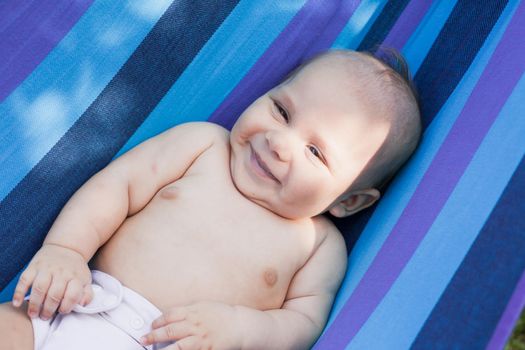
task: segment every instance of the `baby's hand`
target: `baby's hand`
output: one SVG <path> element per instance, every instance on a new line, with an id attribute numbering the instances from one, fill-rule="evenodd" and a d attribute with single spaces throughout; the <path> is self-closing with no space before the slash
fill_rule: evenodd
<path id="1" fill-rule="evenodd" d="M 62 313 L 69 313 L 77 303 L 84 305 L 90 302 L 93 297 L 91 286 L 91 274 L 86 261 L 81 254 L 71 249 L 51 244 L 45 244 L 33 258 L 26 269 L 22 274 L 15 289 L 13 300 L 13 305 L 17 307 L 21 305 L 25 295 L 31 286 L 31 294 L 29 300 L 28 314 L 32 319 L 39 316 L 44 320 L 50 319 L 57 309 Z"/>
<path id="2" fill-rule="evenodd" d="M 216 350 L 229 349 L 240 349 L 242 345 L 241 337 L 236 319 L 236 309 L 232 306 L 226 304 L 215 302 L 201 302 L 185 307 L 177 307 L 170 309 L 152 323 L 153 330 L 149 333 L 143 336 L 141 340 L 143 345 L 148 345 L 156 343 L 177 341 L 176 343 L 163 349 L 177 350 L 182 349 L 188 350 L 207 349 L 211 348 Z"/>

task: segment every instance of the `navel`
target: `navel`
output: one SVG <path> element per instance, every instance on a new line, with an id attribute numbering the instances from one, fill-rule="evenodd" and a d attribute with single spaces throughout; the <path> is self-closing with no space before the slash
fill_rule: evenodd
<path id="1" fill-rule="evenodd" d="M 263 277 L 265 284 L 269 287 L 273 287 L 276 283 L 278 279 L 278 274 L 276 269 L 272 268 L 266 268 L 263 273 Z"/>
<path id="2" fill-rule="evenodd" d="M 160 191 L 160 196 L 165 199 L 173 199 L 177 197 L 177 195 L 178 189 L 174 186 L 170 186 L 165 188 Z"/>

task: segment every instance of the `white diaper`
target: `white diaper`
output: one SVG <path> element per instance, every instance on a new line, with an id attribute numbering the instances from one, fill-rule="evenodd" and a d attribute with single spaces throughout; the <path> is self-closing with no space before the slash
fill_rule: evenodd
<path id="1" fill-rule="evenodd" d="M 162 314 L 154 305 L 137 293 L 125 287 L 114 277 L 99 271 L 92 271 L 94 297 L 91 303 L 83 307 L 79 305 L 75 306 L 72 313 L 64 315 L 58 314 L 53 318 L 47 321 L 36 318 L 32 320 L 34 335 L 35 350 L 74 349 L 82 350 L 103 349 L 121 350 L 144 349 L 154 350 L 164 347 L 170 344 L 159 344 L 152 346 L 142 346 L 139 342 L 139 338 L 151 330 L 151 322 Z"/>

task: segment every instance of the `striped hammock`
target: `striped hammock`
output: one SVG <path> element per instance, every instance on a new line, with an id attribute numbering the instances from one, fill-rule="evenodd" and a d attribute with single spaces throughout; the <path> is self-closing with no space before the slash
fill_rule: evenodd
<path id="1" fill-rule="evenodd" d="M 517 0 L 473 1 L 387 0 L 152 0 L 148 1 L 62 0 L 5 0 L 0 2 L 0 277 L 1 301 L 10 300 L 15 278 L 41 244 L 56 215 L 75 190 L 111 160 L 138 143 L 173 126 L 187 121 L 208 120 L 230 128 L 242 110 L 306 58 L 329 47 L 365 50 L 380 44 L 399 49 L 409 61 L 420 96 L 425 131 L 421 146 L 391 184 L 378 205 L 351 218 L 337 221 L 349 248 L 349 267 L 325 330 L 313 349 L 501 349 L 525 301 L 525 77 L 525 4 Z"/>

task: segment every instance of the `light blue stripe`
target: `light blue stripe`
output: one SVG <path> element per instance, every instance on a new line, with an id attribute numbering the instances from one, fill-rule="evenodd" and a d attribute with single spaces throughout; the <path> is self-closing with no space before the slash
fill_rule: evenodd
<path id="1" fill-rule="evenodd" d="M 140 127 L 121 150 L 117 156 L 144 140 L 157 134 L 175 125 L 189 121 L 199 121 L 206 120 L 245 75 L 287 25 L 304 4 L 306 0 L 288 2 L 286 6 L 281 8 L 282 2 L 278 0 L 259 2 L 247 0 L 240 2 L 201 50 L 194 60 L 186 69 L 177 81 Z"/>
<path id="2" fill-rule="evenodd" d="M 330 324 L 342 308 L 356 287 L 377 254 L 417 187 L 420 181 L 448 133 L 486 66 L 508 23 L 517 5 L 517 1 L 513 1 L 512 6 L 507 6 L 473 62 L 456 88 L 425 132 L 420 145 L 410 161 L 398 175 L 382 198 L 351 253 L 349 257 L 348 267 L 343 284 L 338 293 L 329 321 Z"/>
<path id="3" fill-rule="evenodd" d="M 51 148 L 89 106 L 144 38 L 171 1 L 161 0 L 149 2 L 147 8 L 139 0 L 128 2 L 95 1 L 72 29 L 31 74 L 0 106 L 0 186 L 0 199 L 4 197 Z"/>
<path id="4" fill-rule="evenodd" d="M 402 50 L 402 53 L 407 59 L 411 72 L 415 74 L 424 60 L 433 44 L 443 27 L 456 4 L 458 0 L 448 0 L 446 1 L 434 1 L 421 22 L 414 32 L 412 34 Z"/>
<path id="5" fill-rule="evenodd" d="M 388 2 L 385 0 L 368 0 L 366 1 L 362 1 L 351 17 L 347 24 L 343 29 L 334 42 L 332 46 L 334 48 L 340 48 L 357 49 L 357 48 L 383 9 L 384 5 Z"/>
<path id="6" fill-rule="evenodd" d="M 525 77 L 523 77 L 503 108 L 497 120 L 489 131 L 449 199 L 415 253 L 390 290 L 352 342 L 349 349 L 407 349 L 411 345 L 476 238 L 525 153 L 525 119 L 515 117 L 522 113 L 525 99 Z"/>

